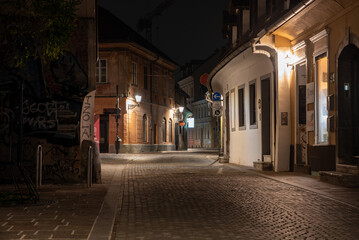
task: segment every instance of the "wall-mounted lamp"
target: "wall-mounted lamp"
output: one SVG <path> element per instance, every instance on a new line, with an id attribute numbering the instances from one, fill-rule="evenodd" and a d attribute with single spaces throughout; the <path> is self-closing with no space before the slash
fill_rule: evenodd
<path id="1" fill-rule="evenodd" d="M 291 62 L 293 62 L 293 58 L 288 55 L 290 54 L 286 54 L 285 58 L 284 56 L 284 61 L 286 62 L 287 68 L 290 68 L 292 70 L 294 66 L 295 65 Z"/>
<path id="2" fill-rule="evenodd" d="M 130 110 L 136 108 L 138 105 L 139 107 L 140 101 L 141 103 L 142 96 L 138 95 L 135 96 L 135 102 L 138 104 L 133 104 L 132 102 L 134 101 L 128 100 L 127 101 L 127 109 Z"/>
<path id="3" fill-rule="evenodd" d="M 184 111 L 184 107 L 180 106 L 179 108 L 179 112 L 182 113 Z"/>

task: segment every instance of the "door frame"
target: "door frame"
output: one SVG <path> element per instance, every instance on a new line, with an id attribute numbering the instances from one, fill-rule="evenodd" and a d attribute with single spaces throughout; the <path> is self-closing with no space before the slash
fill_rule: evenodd
<path id="1" fill-rule="evenodd" d="M 308 79 L 308 64 L 306 59 L 301 59 L 294 64 L 295 78 L 295 112 L 294 110 L 295 118 L 295 125 L 294 130 L 295 130 L 294 134 L 295 134 L 294 140 L 295 138 L 294 145 L 294 164 L 299 164 L 299 162 L 297 158 L 298 146 L 301 144 L 299 140 L 300 135 L 299 122 L 299 80 L 297 71 L 297 67 L 300 65 L 305 64 L 306 81 L 305 86 L 304 84 L 306 90 L 306 86 Z M 306 138 L 305 141 L 306 145 L 305 152 L 306 150 L 305 156 L 305 160 L 304 162 L 300 161 L 301 164 L 307 165 L 308 163 L 307 147 L 308 145 L 308 133 L 306 127 L 306 123 L 305 125 Z M 307 103 L 306 101 L 305 108 L 305 117 L 307 113 Z"/>
<path id="2" fill-rule="evenodd" d="M 260 82 L 261 86 L 260 87 L 261 91 L 260 96 L 261 102 L 260 106 L 261 110 L 261 148 L 262 160 L 264 160 L 263 156 L 266 155 L 272 155 L 271 134 L 271 85 L 271 74 L 266 74 L 268 75 L 263 76 L 260 78 Z M 263 93 L 264 93 L 263 89 L 263 85 L 264 81 L 268 81 L 268 86 L 267 93 L 269 98 L 268 105 L 268 114 L 267 119 L 269 123 L 263 123 L 265 122 L 263 116 Z M 269 153 L 264 153 L 264 124 L 268 128 L 269 132 L 268 136 L 266 137 L 269 150 Z"/>
<path id="3" fill-rule="evenodd" d="M 359 52 L 359 38 L 354 35 L 350 34 L 350 38 L 354 38 L 349 41 L 347 41 L 343 40 L 343 41 L 339 47 L 336 56 L 336 68 L 337 72 L 336 91 L 335 105 L 336 125 L 336 131 L 335 129 L 336 137 L 336 163 L 339 164 L 347 164 L 352 165 L 355 161 L 353 157 L 354 157 L 354 153 L 352 151 L 351 155 L 352 159 L 348 161 L 340 157 L 339 148 L 340 150 L 340 139 L 339 134 L 340 136 L 339 130 L 341 125 L 339 115 L 339 110 L 340 106 L 339 104 L 340 98 L 339 93 L 339 89 L 343 80 L 339 72 L 339 59 L 345 49 L 351 45 L 355 47 L 358 51 L 356 52 Z M 355 81 L 351 75 L 350 84 L 350 89 L 353 89 L 355 87 L 353 84 Z M 350 102 L 353 102 L 352 98 Z M 355 160 L 359 161 L 359 158 Z M 352 128 L 354 127 L 352 124 Z M 348 36 L 345 37 L 348 38 Z M 357 81 L 356 84 L 358 84 Z"/>
<path id="4" fill-rule="evenodd" d="M 225 110 L 226 128 L 226 147 L 225 154 L 228 159 L 230 156 L 230 149 L 229 151 L 230 145 L 230 127 L 229 110 L 229 92 L 227 92 L 225 98 Z"/>

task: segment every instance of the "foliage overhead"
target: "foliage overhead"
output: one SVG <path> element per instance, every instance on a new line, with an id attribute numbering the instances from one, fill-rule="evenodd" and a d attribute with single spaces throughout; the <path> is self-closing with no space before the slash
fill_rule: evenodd
<path id="1" fill-rule="evenodd" d="M 0 22 L 0 54 L 2 54 L 2 58 L 0 66 L 21 67 L 32 59 L 40 59 L 45 62 L 57 59 L 66 49 L 68 42 L 76 28 L 77 17 L 76 12 L 81 0 L 9 0 L 0 2 L 0 9 L 6 9 L 6 12 L 1 11 Z"/>

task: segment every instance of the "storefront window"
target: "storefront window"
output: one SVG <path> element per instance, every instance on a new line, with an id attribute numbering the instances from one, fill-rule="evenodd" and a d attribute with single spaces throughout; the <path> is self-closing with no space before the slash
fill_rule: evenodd
<path id="1" fill-rule="evenodd" d="M 315 58 L 316 66 L 316 143 L 320 144 L 321 143 L 328 143 L 328 134 L 327 123 L 328 113 L 327 106 L 328 86 L 327 57 L 326 53 L 325 53 Z"/>

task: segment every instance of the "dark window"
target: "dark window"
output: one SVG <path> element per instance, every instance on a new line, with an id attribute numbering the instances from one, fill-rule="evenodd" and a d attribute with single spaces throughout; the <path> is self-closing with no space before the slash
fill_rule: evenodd
<path id="1" fill-rule="evenodd" d="M 171 142 L 172 142 L 172 119 L 169 119 L 168 124 L 168 135 L 169 133 L 168 138 L 169 138 L 168 141 Z"/>
<path id="2" fill-rule="evenodd" d="M 163 118 L 162 121 L 162 141 L 165 142 L 166 142 L 166 118 Z"/>
<path id="3" fill-rule="evenodd" d="M 137 83 L 137 66 L 135 62 L 133 62 L 132 65 L 132 85 L 135 85 L 136 87 Z"/>
<path id="4" fill-rule="evenodd" d="M 239 121 L 239 127 L 241 127 L 245 126 L 244 113 L 244 88 L 240 88 L 239 90 L 238 88 L 238 107 L 239 119 L 238 117 Z"/>
<path id="5" fill-rule="evenodd" d="M 107 81 L 107 61 L 104 59 L 100 59 L 96 64 L 96 82 L 99 83 L 106 83 Z"/>
<path id="6" fill-rule="evenodd" d="M 163 96 L 167 96 L 167 80 L 165 76 L 163 78 Z"/>
<path id="7" fill-rule="evenodd" d="M 250 112 L 250 125 L 255 125 L 256 123 L 256 90 L 255 83 L 253 83 L 249 85 L 249 94 Z"/>
<path id="8" fill-rule="evenodd" d="M 144 68 L 144 89 L 148 89 L 148 84 L 147 86 L 148 82 L 148 70 L 146 66 Z"/>
<path id="9" fill-rule="evenodd" d="M 143 142 L 147 142 L 147 117 L 145 113 L 143 116 Z"/>

